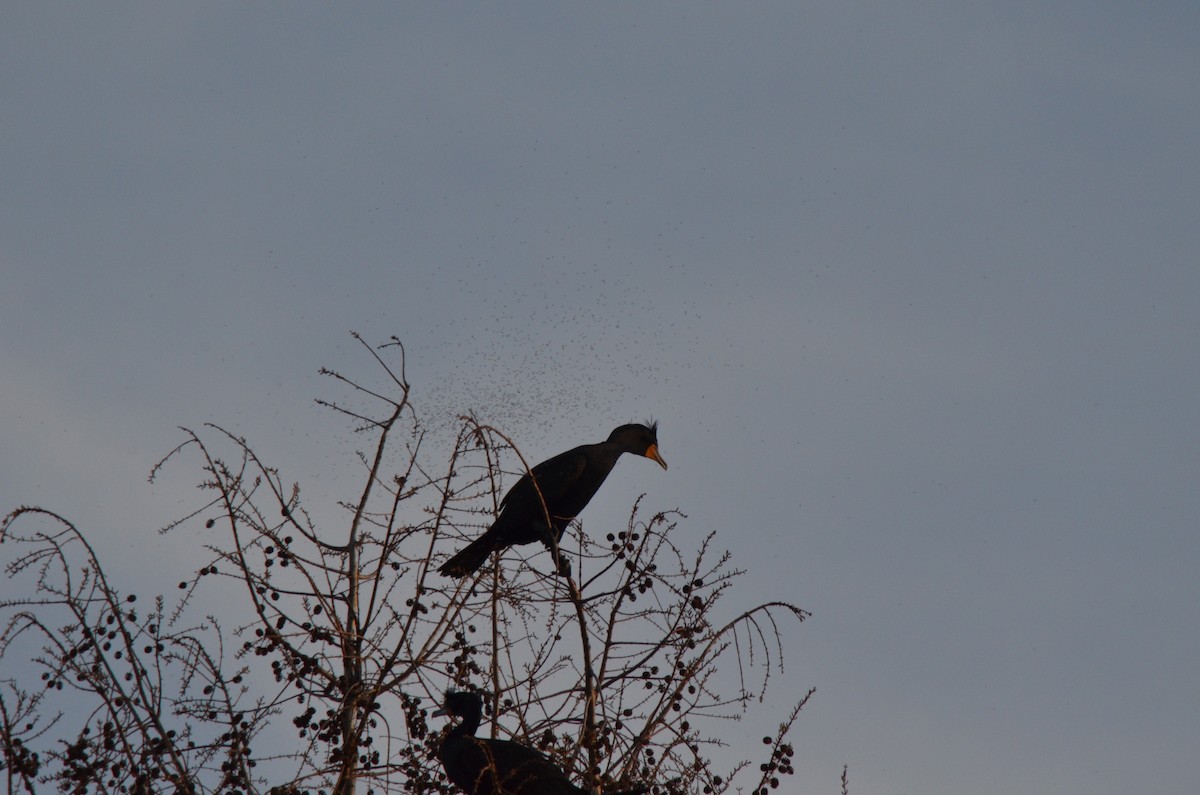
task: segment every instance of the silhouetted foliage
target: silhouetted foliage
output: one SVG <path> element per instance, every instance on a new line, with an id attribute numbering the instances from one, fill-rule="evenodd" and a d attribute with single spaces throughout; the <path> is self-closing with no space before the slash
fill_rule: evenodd
<path id="1" fill-rule="evenodd" d="M 711 759 L 721 721 L 738 720 L 763 697 L 782 664 L 784 621 L 802 622 L 808 614 L 786 602 L 768 602 L 723 618 L 721 600 L 741 575 L 710 533 L 691 549 L 675 540 L 683 515 L 676 511 L 644 513 L 639 500 L 621 529 L 569 533 L 562 552 L 574 560 L 573 577 L 555 577 L 549 554 L 506 552 L 473 576 L 449 581 L 434 570 L 452 551 L 491 523 L 506 485 L 529 469 L 509 437 L 472 417 L 463 417 L 452 449 L 426 460 L 422 425 L 411 408 L 401 345 L 394 341 L 371 352 L 388 382 L 375 389 L 331 371 L 321 371 L 347 388 L 352 404 L 317 401 L 350 419 L 366 440 L 361 491 L 341 505 L 345 518 L 339 527 L 318 526 L 299 489 L 259 457 L 245 439 L 214 425 L 189 431 L 150 475 L 189 457 L 200 464 L 202 503 L 162 532 L 193 531 L 207 542 L 204 559 L 183 573 L 177 593 L 144 602 L 108 580 L 99 554 L 76 524 L 46 509 L 22 506 L 4 518 L 0 533 L 9 553 L 6 574 L 25 596 L 0 602 L 6 620 L 0 639 L 0 740 L 10 793 L 49 786 L 65 793 L 352 793 L 360 782 L 369 792 L 454 793 L 436 758 L 446 724 L 429 719 L 448 687 L 485 693 L 483 735 L 517 740 L 544 753 L 584 790 L 648 787 L 656 794 L 767 792 L 793 771 L 788 733 L 812 691 L 802 696 L 767 742 L 757 784 L 749 760 L 719 771 Z M 233 617 L 195 616 L 213 592 L 241 594 Z"/>

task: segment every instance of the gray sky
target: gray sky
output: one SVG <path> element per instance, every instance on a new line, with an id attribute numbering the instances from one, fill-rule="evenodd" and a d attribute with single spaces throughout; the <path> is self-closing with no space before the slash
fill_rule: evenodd
<path id="1" fill-rule="evenodd" d="M 83 524 L 133 587 L 203 539 L 158 538 L 152 531 L 196 499 L 185 472 L 167 486 L 146 486 L 147 470 L 181 438 L 175 426 L 217 421 L 243 434 L 330 511 L 356 484 L 355 442 L 312 398 L 340 396 L 318 367 L 375 375 L 347 331 L 405 340 L 418 410 L 434 426 L 470 410 L 510 432 L 535 460 L 605 435 L 617 423 L 654 415 L 670 470 L 625 460 L 584 518 L 587 529 L 622 520 L 633 497 L 685 511 L 684 539 L 715 530 L 750 575 L 735 600 L 789 599 L 816 614 L 799 632 L 779 695 L 819 688 L 795 732 L 796 792 L 833 793 L 844 761 L 857 794 L 1196 792 L 1200 735 L 1200 533 L 1200 310 L 1200 8 L 1191 2 L 648 4 L 7 4 L 0 14 L 0 511 L 36 502 Z M 765 709 L 746 733 L 759 737 L 782 716 Z"/>

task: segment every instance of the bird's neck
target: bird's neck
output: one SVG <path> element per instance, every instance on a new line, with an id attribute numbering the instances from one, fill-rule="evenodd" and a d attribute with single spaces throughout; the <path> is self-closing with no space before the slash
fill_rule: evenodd
<path id="1" fill-rule="evenodd" d="M 476 734 L 481 721 L 481 709 L 477 709 L 470 711 L 463 715 L 460 723 L 451 730 L 448 736 L 453 738 L 472 737 Z"/>
<path id="2" fill-rule="evenodd" d="M 627 447 L 619 442 L 605 442 L 598 445 L 602 455 L 602 459 L 613 465 L 616 461 L 623 453 L 630 452 Z"/>

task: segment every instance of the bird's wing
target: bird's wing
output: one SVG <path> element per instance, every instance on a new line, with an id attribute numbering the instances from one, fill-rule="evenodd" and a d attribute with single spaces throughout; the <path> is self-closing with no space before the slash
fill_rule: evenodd
<path id="1" fill-rule="evenodd" d="M 514 795 L 578 795 L 583 791 L 573 785 L 563 771 L 543 753 L 515 741 L 503 740 L 491 740 L 489 750 L 502 772 L 501 781 L 505 792 L 510 792 Z"/>
<path id="2" fill-rule="evenodd" d="M 549 758 L 537 750 L 513 741 L 472 737 L 466 739 L 452 754 L 443 756 L 443 763 L 450 778 L 469 795 L 576 795 L 582 793 Z"/>
<path id="3" fill-rule="evenodd" d="M 588 458 L 584 452 L 584 448 L 580 447 L 557 455 L 535 466 L 532 471 L 537 484 L 536 490 L 528 473 L 522 477 L 509 491 L 501 501 L 501 509 L 533 517 L 543 512 L 543 499 L 553 515 L 555 504 L 583 474 L 588 464 Z"/>

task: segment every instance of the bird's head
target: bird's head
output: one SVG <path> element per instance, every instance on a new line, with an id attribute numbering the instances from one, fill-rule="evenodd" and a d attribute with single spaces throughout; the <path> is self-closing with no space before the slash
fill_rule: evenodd
<path id="1" fill-rule="evenodd" d="M 613 430 L 607 441 L 619 443 L 622 450 L 646 457 L 657 462 L 665 470 L 669 467 L 658 451 L 658 444 L 657 435 L 658 423 L 653 420 L 644 424 L 629 424 L 620 426 Z"/>
<path id="2" fill-rule="evenodd" d="M 482 713 L 483 700 L 479 693 L 471 691 L 465 691 L 447 690 L 444 697 L 442 706 L 431 714 L 434 716 L 443 716 L 447 715 L 462 718 L 473 715 L 478 716 Z"/>

